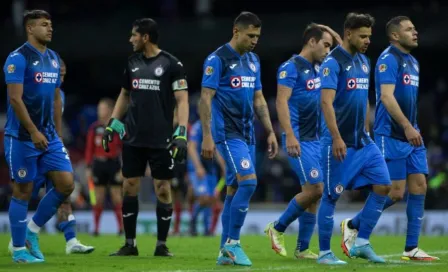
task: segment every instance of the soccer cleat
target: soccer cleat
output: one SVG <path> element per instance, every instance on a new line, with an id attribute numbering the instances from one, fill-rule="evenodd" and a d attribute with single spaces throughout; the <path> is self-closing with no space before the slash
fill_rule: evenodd
<path id="1" fill-rule="evenodd" d="M 17 250 L 12 253 L 13 262 L 18 263 L 40 263 L 44 262 L 44 259 L 41 259 L 37 258 L 31 254 L 29 253 L 27 249 L 23 249 L 21 250 Z"/>
<path id="2" fill-rule="evenodd" d="M 174 254 L 170 252 L 168 248 L 165 244 L 162 244 L 158 246 L 157 245 L 154 254 L 154 256 L 165 257 L 174 257 Z"/>
<path id="3" fill-rule="evenodd" d="M 431 256 L 422 250 L 418 248 L 416 248 L 412 250 L 407 252 L 405 251 L 402 256 L 401 259 L 407 261 L 411 261 L 409 260 L 416 261 L 436 261 L 441 260 L 437 257 Z"/>
<path id="4" fill-rule="evenodd" d="M 95 248 L 91 246 L 88 246 L 81 244 L 81 242 L 75 238 L 66 243 L 66 254 L 88 254 L 93 252 Z"/>
<path id="5" fill-rule="evenodd" d="M 357 246 L 355 245 L 351 248 L 349 252 L 350 256 L 360 258 L 366 259 L 371 262 L 376 263 L 384 263 L 386 262 L 383 258 L 379 256 L 374 252 L 372 246 L 369 244 L 368 244 L 361 246 Z"/>
<path id="6" fill-rule="evenodd" d="M 12 240 L 10 240 L 10 242 L 8 244 L 8 252 L 12 255 L 14 253 L 13 248 Z"/>
<path id="7" fill-rule="evenodd" d="M 339 259 L 335 256 L 333 252 L 330 252 L 316 259 L 318 264 L 336 265 L 343 265 L 347 264 L 346 262 Z"/>
<path id="8" fill-rule="evenodd" d="M 287 252 L 285 248 L 284 235 L 283 233 L 277 231 L 274 227 L 274 222 L 270 222 L 266 227 L 264 231 L 266 235 L 270 238 L 272 248 L 275 252 L 281 256 L 285 257 L 287 256 Z"/>
<path id="9" fill-rule="evenodd" d="M 227 257 L 223 256 L 222 251 L 220 250 L 216 263 L 218 265 L 234 265 L 234 263 L 232 259 Z"/>
<path id="10" fill-rule="evenodd" d="M 26 246 L 28 249 L 30 254 L 39 259 L 45 260 L 44 259 L 44 257 L 40 249 L 39 244 L 39 238 L 37 233 L 34 233 L 27 228 L 26 235 Z"/>
<path id="11" fill-rule="evenodd" d="M 352 229 L 348 227 L 348 222 L 352 219 L 348 218 L 342 221 L 340 226 L 341 228 L 342 239 L 341 243 L 341 247 L 343 251 L 343 252 L 347 257 L 352 258 L 350 255 L 350 250 L 353 246 L 355 241 L 358 234 L 358 232 L 356 229 Z"/>
<path id="12" fill-rule="evenodd" d="M 125 245 L 121 247 L 118 251 L 110 254 L 109 256 L 137 256 L 139 255 L 138 250 L 136 246 L 132 246 L 132 245 L 125 244 Z"/>
<path id="13" fill-rule="evenodd" d="M 231 245 L 229 244 L 224 245 L 223 249 L 221 251 L 223 256 L 231 259 L 235 265 L 247 266 L 251 266 L 253 264 L 252 263 L 241 247 L 240 243 L 239 243 Z"/>
<path id="14" fill-rule="evenodd" d="M 318 254 L 317 254 L 313 252 L 309 249 L 307 249 L 303 251 L 296 250 L 294 254 L 295 259 L 314 259 L 314 260 L 318 259 Z"/>

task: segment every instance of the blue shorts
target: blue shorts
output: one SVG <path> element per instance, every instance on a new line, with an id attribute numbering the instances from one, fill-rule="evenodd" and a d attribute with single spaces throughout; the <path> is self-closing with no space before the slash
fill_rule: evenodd
<path id="1" fill-rule="evenodd" d="M 226 163 L 226 186 L 238 187 L 238 180 L 244 180 L 250 175 L 256 175 L 255 166 L 255 145 L 249 145 L 242 140 L 238 139 L 229 139 L 227 140 L 216 144 L 216 145 L 219 152 L 225 161 Z"/>
<path id="2" fill-rule="evenodd" d="M 390 175 L 392 181 L 406 180 L 407 176 L 411 174 L 421 174 L 428 175 L 427 151 L 424 145 L 417 147 L 412 146 L 408 142 L 404 142 L 387 136 L 378 136 L 375 140 L 386 161 Z"/>
<path id="3" fill-rule="evenodd" d="M 334 199 L 338 199 L 344 190 L 360 189 L 363 187 L 373 185 L 390 185 L 391 183 L 386 163 L 377 146 L 373 142 L 360 149 L 348 148 L 346 158 L 341 162 L 334 158 L 331 145 L 325 145 L 322 149 L 322 169 L 323 171 L 325 192 Z"/>
<path id="4" fill-rule="evenodd" d="M 52 181 L 47 178 L 44 174 L 38 174 L 38 175 L 34 181 L 33 184 L 32 199 L 37 199 L 39 195 L 40 189 L 45 187 L 46 191 L 47 192 L 53 188 L 54 186 Z"/>
<path id="5" fill-rule="evenodd" d="M 214 194 L 214 190 L 217 184 L 218 177 L 215 175 L 211 174 L 207 174 L 201 179 L 198 178 L 195 172 L 190 172 L 188 173 L 189 179 L 193 188 L 194 196 L 198 197 L 203 196 L 213 196 Z"/>
<path id="6" fill-rule="evenodd" d="M 25 183 L 35 181 L 38 175 L 43 175 L 50 171 L 56 171 L 73 172 L 73 171 L 69 156 L 63 144 L 58 137 L 56 137 L 50 141 L 47 150 L 38 150 L 31 141 L 20 141 L 14 137 L 6 136 L 4 137 L 5 156 L 9 169 L 11 179 L 19 183 Z"/>
<path id="7" fill-rule="evenodd" d="M 288 161 L 290 166 L 293 170 L 299 179 L 302 186 L 307 182 L 311 184 L 316 184 L 322 182 L 323 180 L 322 172 L 320 163 L 321 159 L 321 146 L 319 141 L 312 141 L 308 142 L 300 142 L 301 156 L 297 158 L 292 157 L 288 155 Z M 286 145 L 286 137 L 287 136 L 283 135 L 282 140 L 283 149 L 287 152 Z"/>

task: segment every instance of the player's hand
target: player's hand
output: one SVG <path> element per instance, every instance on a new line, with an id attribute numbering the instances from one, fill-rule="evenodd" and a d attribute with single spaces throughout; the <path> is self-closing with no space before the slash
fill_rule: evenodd
<path id="1" fill-rule="evenodd" d="M 206 171 L 204 167 L 202 166 L 201 166 L 197 168 L 196 171 L 196 176 L 200 179 L 204 178 L 206 174 Z"/>
<path id="2" fill-rule="evenodd" d="M 300 145 L 294 134 L 286 134 L 286 146 L 288 155 L 295 158 L 301 156 L 301 150 Z"/>
<path id="3" fill-rule="evenodd" d="M 113 141 L 113 137 L 114 133 L 118 133 L 120 139 L 123 139 L 126 133 L 124 124 L 119 120 L 114 118 L 111 118 L 103 134 L 102 140 L 102 144 L 103 148 L 106 152 L 109 152 L 109 143 Z"/>
<path id="4" fill-rule="evenodd" d="M 203 139 L 201 153 L 202 157 L 209 160 L 213 159 L 215 151 L 215 144 L 213 139 L 211 135 L 207 135 L 209 136 L 204 136 Z"/>
<path id="5" fill-rule="evenodd" d="M 30 134 L 31 138 L 32 141 L 35 147 L 40 150 L 46 150 L 48 147 L 48 141 L 46 138 L 40 131 L 36 130 L 36 131 Z"/>
<path id="6" fill-rule="evenodd" d="M 412 125 L 409 125 L 404 128 L 405 135 L 409 143 L 413 146 L 420 146 L 424 143 L 420 134 Z"/>
<path id="7" fill-rule="evenodd" d="M 270 133 L 267 139 L 268 147 L 268 155 L 269 159 L 272 159 L 277 155 L 278 151 L 278 143 L 274 132 L 270 132 Z"/>
<path id="8" fill-rule="evenodd" d="M 187 153 L 187 131 L 185 126 L 178 126 L 173 136 L 173 137 L 172 141 L 168 144 L 167 149 L 169 149 L 171 152 L 172 157 L 176 162 L 180 163 L 184 163 L 186 159 Z"/>
<path id="9" fill-rule="evenodd" d="M 342 162 L 345 158 L 347 154 L 347 148 L 345 143 L 342 138 L 338 137 L 340 138 L 333 139 L 333 143 L 332 150 L 334 158 Z"/>

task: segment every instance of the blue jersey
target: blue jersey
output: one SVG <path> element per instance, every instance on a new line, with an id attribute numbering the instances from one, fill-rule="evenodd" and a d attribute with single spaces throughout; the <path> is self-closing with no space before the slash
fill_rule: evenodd
<path id="1" fill-rule="evenodd" d="M 318 65 L 314 66 L 304 58 L 298 55 L 295 55 L 280 66 L 278 72 L 277 81 L 279 85 L 282 85 L 292 89 L 291 96 L 288 101 L 288 105 L 290 113 L 290 122 L 296 137 L 302 141 L 313 141 L 318 139 L 320 108 L 320 86 L 319 69 Z"/>
<path id="2" fill-rule="evenodd" d="M 55 89 L 60 87 L 60 64 L 59 57 L 54 51 L 47 49 L 44 54 L 40 52 L 29 43 L 26 43 L 20 47 L 9 55 L 4 66 L 4 71 L 6 84 L 23 84 L 23 94 L 22 98 L 31 119 L 38 130 L 42 133 L 50 140 L 56 136 L 56 132 L 53 115 L 54 113 L 54 103 Z M 5 127 L 5 134 L 19 139 L 25 141 L 30 141 L 30 136 L 28 132 L 21 124 L 9 101 L 8 97 L 7 112 L 7 121 Z"/>
<path id="3" fill-rule="evenodd" d="M 189 134 L 189 141 L 197 143 L 196 144 L 197 148 L 196 152 L 198 152 L 202 164 L 208 173 L 210 173 L 215 174 L 216 170 L 216 168 L 215 163 L 211 160 L 206 160 L 202 159 L 201 153 L 202 143 L 202 131 L 201 120 L 197 120 L 191 127 Z M 187 160 L 187 168 L 189 172 L 194 172 L 195 170 L 194 164 L 191 160 Z"/>
<path id="4" fill-rule="evenodd" d="M 374 129 L 375 134 L 392 137 L 400 140 L 407 141 L 402 127 L 390 115 L 381 101 L 381 84 L 395 84 L 394 96 L 403 113 L 412 125 L 418 130 L 417 119 L 417 106 L 419 79 L 419 65 L 417 61 L 412 55 L 404 53 L 394 46 L 389 46 L 380 56 L 376 65 L 375 72 L 375 78 L 376 98 L 377 102 Z"/>
<path id="5" fill-rule="evenodd" d="M 370 64 L 366 56 L 358 53 L 353 56 L 346 51 L 341 46 L 337 46 L 325 59 L 320 68 L 320 76 L 322 84 L 322 91 L 325 89 L 331 89 L 336 90 L 335 99 L 333 103 L 337 125 L 342 138 L 347 147 L 359 148 L 372 142 L 365 129 L 365 122 L 368 99 Z M 324 119 L 322 117 L 322 133 L 321 140 L 323 144 L 332 144 L 332 138 Z"/>
<path id="6" fill-rule="evenodd" d="M 240 139 L 251 145 L 255 143 L 253 120 L 254 116 L 253 102 L 255 92 L 262 89 L 260 77 L 260 64 L 258 56 L 251 52 L 241 55 L 236 52 L 229 44 L 225 44 L 207 57 L 204 64 L 204 72 L 202 82 L 202 87 L 209 88 L 217 91 L 212 101 L 212 119 L 211 123 L 214 140 L 218 143 L 230 139 Z"/>

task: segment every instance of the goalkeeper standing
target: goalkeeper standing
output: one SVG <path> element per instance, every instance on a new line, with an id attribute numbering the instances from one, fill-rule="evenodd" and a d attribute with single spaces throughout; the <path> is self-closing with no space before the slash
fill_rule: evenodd
<path id="1" fill-rule="evenodd" d="M 157 243 L 154 256 L 174 256 L 169 251 L 166 245 L 173 210 L 172 206 L 171 183 L 174 176 L 174 161 L 182 163 L 185 159 L 187 151 L 187 132 L 186 128 L 189 114 L 188 95 L 186 78 L 182 63 L 172 55 L 158 48 L 158 27 L 156 21 L 147 18 L 134 21 L 130 41 L 133 46 L 134 53 L 128 60 L 124 73 L 121 92 L 118 98 L 112 115 L 103 137 L 103 148 L 108 152 L 108 144 L 112 139 L 113 134 L 117 133 L 124 142 L 122 154 L 122 172 L 124 177 L 123 190 L 124 195 L 122 209 L 126 242 L 117 252 L 111 254 L 111 256 L 138 256 L 136 240 L 136 226 L 139 209 L 138 193 L 140 186 L 140 179 L 144 174 L 148 162 L 154 180 L 157 199 L 156 215 L 157 219 Z M 178 109 L 177 112 L 179 125 L 173 134 L 173 118 L 175 105 Z"/>

